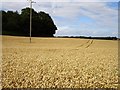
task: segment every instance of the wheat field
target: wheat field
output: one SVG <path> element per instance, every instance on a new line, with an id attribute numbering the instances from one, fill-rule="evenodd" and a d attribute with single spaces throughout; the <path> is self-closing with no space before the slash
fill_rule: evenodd
<path id="1" fill-rule="evenodd" d="M 2 36 L 2 87 L 5 88 L 117 88 L 118 84 L 118 41 L 116 40 L 101 40 L 89 39 L 69 38 L 45 38 L 33 37 L 32 39 L 32 43 L 29 43 L 29 38 L 27 37 L 6 36 Z"/>

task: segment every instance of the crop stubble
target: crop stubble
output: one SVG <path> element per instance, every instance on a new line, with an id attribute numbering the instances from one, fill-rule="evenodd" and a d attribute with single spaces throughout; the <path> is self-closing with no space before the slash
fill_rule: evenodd
<path id="1" fill-rule="evenodd" d="M 113 88 L 117 88 L 118 82 L 118 50 L 117 41 L 111 40 L 94 40 L 90 39 L 60 38 L 32 38 L 32 43 L 29 43 L 29 38 L 25 37 L 21 37 L 3 36 L 2 59 L 2 87 L 7 88 L 29 88 L 27 87 L 34 88 L 55 88 L 53 87 L 62 88 Z"/>

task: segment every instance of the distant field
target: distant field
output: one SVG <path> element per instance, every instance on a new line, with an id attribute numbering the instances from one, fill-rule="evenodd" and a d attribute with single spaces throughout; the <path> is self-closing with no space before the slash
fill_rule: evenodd
<path id="1" fill-rule="evenodd" d="M 27 87 L 34 88 L 49 88 L 53 87 L 62 88 L 96 88 L 117 88 L 118 82 L 118 41 L 116 40 L 94 40 L 90 39 L 68 38 L 32 38 L 32 43 L 29 43 L 29 38 L 27 37 L 4 36 L 3 36 L 2 37 L 3 41 L 2 46 L 3 44 L 2 50 L 3 54 L 2 59 L 2 87 L 7 88 L 29 88 Z"/>

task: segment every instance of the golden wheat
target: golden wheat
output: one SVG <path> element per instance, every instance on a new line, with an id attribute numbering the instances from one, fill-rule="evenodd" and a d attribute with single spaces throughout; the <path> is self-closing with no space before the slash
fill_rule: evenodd
<path id="1" fill-rule="evenodd" d="M 34 88 L 55 88 L 53 87 L 62 88 L 113 88 L 117 88 L 118 82 L 118 50 L 117 41 L 111 40 L 96 40 L 68 38 L 32 38 L 32 43 L 29 43 L 29 38 L 25 37 L 2 36 L 3 40 L 2 55 L 2 87 L 7 88 L 29 88 L 27 87 Z"/>

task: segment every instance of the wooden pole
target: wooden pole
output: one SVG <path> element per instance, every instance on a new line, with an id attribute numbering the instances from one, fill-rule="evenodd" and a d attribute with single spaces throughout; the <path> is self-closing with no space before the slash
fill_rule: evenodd
<path id="1" fill-rule="evenodd" d="M 32 0 L 30 0 L 30 44 L 31 42 L 31 37 L 32 25 Z"/>

